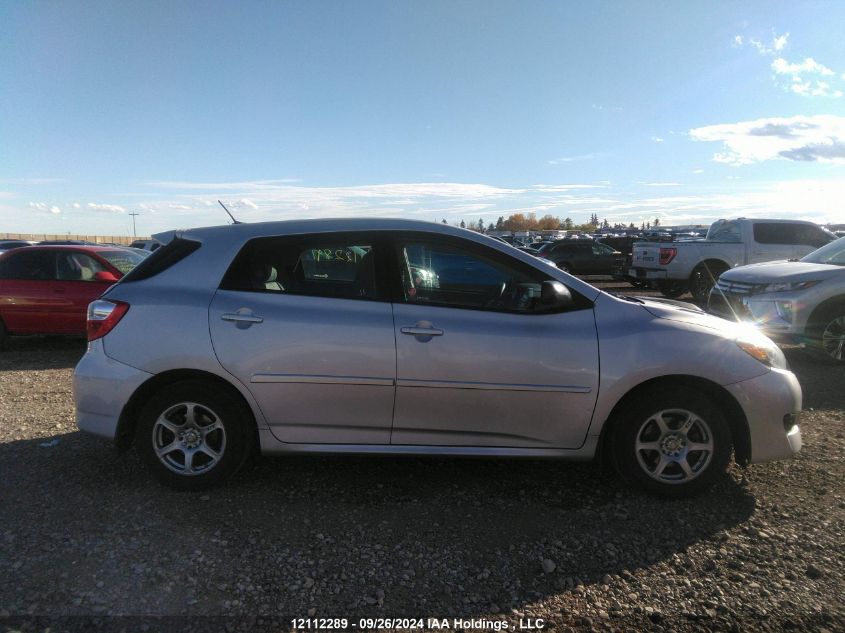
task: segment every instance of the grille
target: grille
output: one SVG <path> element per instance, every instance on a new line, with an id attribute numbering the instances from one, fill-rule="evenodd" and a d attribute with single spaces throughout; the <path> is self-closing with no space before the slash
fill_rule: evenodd
<path id="1" fill-rule="evenodd" d="M 717 288 L 726 294 L 737 295 L 748 295 L 753 294 L 756 284 L 744 282 L 731 281 L 719 279 L 717 283 Z"/>

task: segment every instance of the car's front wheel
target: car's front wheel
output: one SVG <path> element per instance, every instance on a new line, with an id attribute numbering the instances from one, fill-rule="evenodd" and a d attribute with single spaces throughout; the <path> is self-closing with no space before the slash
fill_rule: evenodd
<path id="1" fill-rule="evenodd" d="M 642 394 L 633 406 L 626 409 L 615 423 L 613 437 L 614 456 L 617 468 L 622 478 L 661 496 L 680 497 L 696 494 L 710 487 L 725 470 L 730 458 L 732 445 L 730 429 L 721 410 L 699 391 L 686 387 L 673 387 Z"/>
<path id="2" fill-rule="evenodd" d="M 181 381 L 168 386 L 157 392 L 142 409 L 139 420 L 136 443 L 143 457 L 159 480 L 170 487 L 185 490 L 199 490 L 215 485 L 234 474 L 243 464 L 249 453 L 251 436 L 249 432 L 251 416 L 243 405 L 215 386 L 198 381 Z"/>
<path id="3" fill-rule="evenodd" d="M 824 309 L 813 316 L 810 327 L 811 345 L 818 356 L 832 364 L 845 365 L 845 304 Z"/>

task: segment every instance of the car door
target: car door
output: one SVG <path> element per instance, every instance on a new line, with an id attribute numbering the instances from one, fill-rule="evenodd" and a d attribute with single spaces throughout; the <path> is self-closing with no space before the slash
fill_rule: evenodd
<path id="1" fill-rule="evenodd" d="M 235 260 L 210 305 L 209 324 L 214 348 L 221 365 L 251 390 L 278 440 L 291 443 L 349 444 L 388 444 L 393 412 L 395 372 L 395 345 L 392 310 L 383 276 L 384 246 L 368 234 L 352 234 L 260 238 L 249 241 Z"/>
<path id="2" fill-rule="evenodd" d="M 565 312 L 543 313 L 537 301 L 546 273 L 487 247 L 455 238 L 420 235 L 396 235 L 395 250 L 398 284 L 394 306 L 397 352 L 397 388 L 391 445 L 419 445 L 498 447 L 576 448 L 584 442 L 598 393 L 598 350 L 592 303 L 577 295 L 574 308 Z"/>
<path id="3" fill-rule="evenodd" d="M 58 322 L 56 315 L 62 300 L 56 284 L 56 261 L 54 249 L 38 248 L 26 248 L 13 251 L 5 255 L 0 264 L 0 317 L 9 331 L 22 334 L 45 333 L 55 333 Z"/>

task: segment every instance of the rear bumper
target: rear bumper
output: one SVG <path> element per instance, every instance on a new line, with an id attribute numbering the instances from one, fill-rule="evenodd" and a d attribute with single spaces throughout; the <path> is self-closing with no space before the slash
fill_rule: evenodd
<path id="1" fill-rule="evenodd" d="M 802 444 L 801 432 L 797 422 L 802 406 L 802 391 L 797 379 L 791 371 L 773 369 L 769 372 L 755 378 L 730 385 L 725 387 L 735 398 L 745 412 L 751 443 L 751 463 L 756 463 L 788 458 L 801 450 Z"/>
<path id="2" fill-rule="evenodd" d="M 153 375 L 107 357 L 103 350 L 102 339 L 88 343 L 88 350 L 76 366 L 73 377 L 73 388 L 76 411 L 76 423 L 81 431 L 111 439 L 115 438 L 120 415 L 123 408 L 137 388 Z"/>
<path id="3" fill-rule="evenodd" d="M 632 267 L 628 269 L 628 276 L 636 279 L 653 280 L 659 280 L 668 279 L 668 274 L 666 270 L 651 269 L 636 267 Z"/>

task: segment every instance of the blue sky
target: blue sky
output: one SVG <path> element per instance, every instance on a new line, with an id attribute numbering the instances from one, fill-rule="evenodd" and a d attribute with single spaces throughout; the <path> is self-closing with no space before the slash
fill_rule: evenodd
<path id="1" fill-rule="evenodd" d="M 231 2 L 0 2 L 0 231 L 125 234 L 131 231 L 130 211 L 137 211 L 138 234 L 224 222 L 219 197 L 243 220 L 362 215 L 489 221 L 516 211 L 586 220 L 593 212 L 613 222 L 707 223 L 721 216 L 758 215 L 845 222 L 845 3 L 841 2 Z"/>

